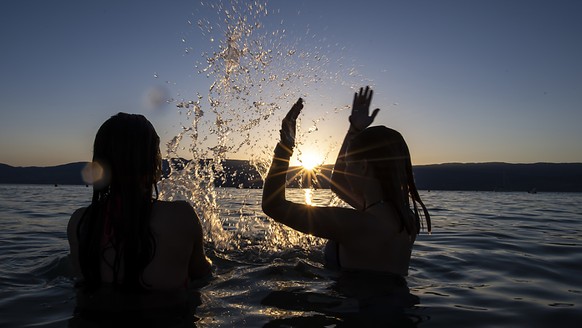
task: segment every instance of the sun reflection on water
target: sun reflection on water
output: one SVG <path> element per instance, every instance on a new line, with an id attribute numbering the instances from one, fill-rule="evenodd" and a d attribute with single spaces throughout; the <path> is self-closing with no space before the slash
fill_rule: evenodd
<path id="1" fill-rule="evenodd" d="M 314 204 L 312 202 L 313 194 L 313 190 L 310 188 L 306 188 L 305 190 L 304 188 L 305 199 L 305 203 L 310 206 Z"/>

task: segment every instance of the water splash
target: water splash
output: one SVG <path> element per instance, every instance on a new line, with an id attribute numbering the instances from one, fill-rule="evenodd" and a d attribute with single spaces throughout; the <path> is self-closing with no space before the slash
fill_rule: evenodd
<path id="1" fill-rule="evenodd" d="M 232 1 L 202 2 L 198 11 L 202 16 L 195 23 L 188 21 L 209 43 L 210 50 L 201 52 L 202 60 L 196 61 L 194 65 L 198 77 L 207 78 L 210 84 L 205 96 L 196 91 L 193 99 L 181 99 L 176 101 L 176 106 L 185 119 L 178 134 L 168 142 L 165 156 L 170 162 L 170 176 L 161 183 L 161 198 L 170 200 L 186 199 L 194 205 L 203 222 L 207 240 L 218 249 L 238 249 L 246 245 L 253 245 L 265 250 L 276 250 L 291 246 L 311 245 L 322 242 L 314 237 L 299 233 L 268 220 L 264 214 L 258 213 L 250 217 L 245 211 L 245 204 L 240 205 L 240 216 L 238 222 L 233 225 L 222 215 L 218 204 L 224 202 L 229 192 L 218 192 L 214 185 L 215 180 L 221 178 L 223 161 L 233 155 L 249 159 L 251 164 L 264 179 L 269 167 L 274 145 L 278 138 L 278 131 L 282 117 L 298 97 L 309 98 L 310 92 L 317 92 L 319 84 L 333 84 L 356 86 L 346 82 L 343 77 L 353 77 L 357 75 L 354 68 L 337 65 L 341 58 L 334 58 L 329 50 L 330 46 L 315 45 L 310 48 L 302 45 L 301 38 L 314 39 L 308 29 L 305 35 L 295 38 L 286 30 L 283 19 L 277 25 L 269 15 L 276 16 L 278 11 L 269 9 L 265 1 Z M 299 154 L 307 134 L 312 134 L 318 131 L 317 125 L 325 120 L 326 115 L 341 112 L 345 107 L 335 108 L 316 119 L 305 132 L 301 127 L 301 121 L 298 122 L 298 150 Z M 258 226 L 261 230 L 262 241 L 256 240 Z M 191 53 L 194 47 L 186 47 L 186 52 Z M 188 40 L 182 37 L 182 43 L 187 44 Z"/>

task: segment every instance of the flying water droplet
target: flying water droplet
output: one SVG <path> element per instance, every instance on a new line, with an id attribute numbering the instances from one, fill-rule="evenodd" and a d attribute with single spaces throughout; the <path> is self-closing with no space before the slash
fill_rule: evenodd
<path id="1" fill-rule="evenodd" d="M 228 225 L 218 205 L 221 196 L 214 187 L 215 182 L 226 180 L 219 178 L 222 160 L 234 155 L 240 158 L 249 158 L 252 165 L 261 177 L 265 176 L 270 164 L 272 153 L 272 144 L 278 136 L 281 118 L 296 99 L 310 91 L 317 95 L 321 82 L 329 83 L 325 87 L 337 87 L 344 88 L 350 84 L 344 79 L 358 76 L 356 70 L 350 71 L 341 59 L 332 63 L 330 59 L 336 54 L 341 54 L 337 46 L 325 46 L 327 41 L 309 32 L 304 35 L 321 43 L 311 48 L 288 32 L 284 20 L 277 18 L 279 11 L 268 9 L 266 1 L 224 1 L 220 2 L 202 1 L 200 6 L 217 11 L 199 19 L 196 24 L 208 47 L 202 47 L 201 56 L 193 65 L 197 73 L 208 78 L 208 89 L 203 92 L 196 92 L 196 101 L 182 100 L 176 104 L 178 111 L 183 111 L 188 122 L 175 138 L 168 144 L 166 159 L 187 158 L 191 160 L 180 169 L 172 166 L 170 178 L 165 181 L 166 188 L 161 188 L 164 198 L 186 198 L 194 204 L 202 219 L 207 238 L 220 248 L 238 247 L 236 238 L 222 228 Z M 306 245 L 322 242 L 317 239 L 291 230 L 279 224 L 269 224 L 260 247 L 284 247 L 288 245 Z M 301 140 L 312 139 L 317 144 L 319 119 L 306 130 L 298 129 L 298 136 Z M 242 238 L 250 229 L 248 216 L 236 223 L 235 233 Z M 335 99 L 330 97 L 315 102 L 323 102 L 334 103 Z M 187 47 L 186 52 L 201 49 L 197 44 L 197 48 Z M 331 113 L 342 112 L 343 108 L 336 108 Z M 265 217 L 261 215 L 256 219 L 264 223 Z M 274 19 L 264 19 L 268 15 L 273 15 Z M 298 145 L 298 152 L 305 143 Z"/>

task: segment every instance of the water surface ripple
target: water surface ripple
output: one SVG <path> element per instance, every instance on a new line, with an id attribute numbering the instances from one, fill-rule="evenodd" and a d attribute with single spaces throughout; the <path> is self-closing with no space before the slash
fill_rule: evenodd
<path id="1" fill-rule="evenodd" d="M 355 280 L 342 273 L 324 269 L 320 242 L 316 240 L 280 247 L 263 239 L 274 237 L 271 221 L 260 212 L 260 190 L 219 189 L 219 214 L 224 230 L 232 236 L 234 248 L 217 250 L 209 243 L 206 251 L 215 264 L 215 276 L 190 292 L 201 300 L 193 309 L 192 326 L 204 327 L 357 326 L 391 325 L 408 326 L 544 326 L 578 323 L 582 317 L 582 232 L 579 205 L 582 194 L 549 193 L 461 192 L 425 192 L 421 194 L 433 216 L 433 235 L 420 234 L 414 249 L 408 281 L 410 294 L 377 294 L 390 283 L 377 277 Z M 0 327 L 69 327 L 76 301 L 67 255 L 68 249 L 65 231 L 68 218 L 74 209 L 87 204 L 92 190 L 83 186 L 50 186 L 0 185 Z M 331 191 L 316 190 L 312 200 L 318 206 L 331 202 Z M 305 198 L 304 190 L 289 190 L 289 196 L 298 202 Z M 417 300 L 418 304 L 411 307 L 397 306 L 405 300 Z"/>

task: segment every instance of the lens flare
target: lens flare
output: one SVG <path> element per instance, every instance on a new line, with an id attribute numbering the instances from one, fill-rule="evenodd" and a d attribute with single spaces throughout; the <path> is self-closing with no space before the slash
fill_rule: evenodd
<path id="1" fill-rule="evenodd" d="M 95 189 L 100 189 L 105 186 L 109 184 L 109 179 L 110 175 L 108 171 L 104 166 L 97 162 L 88 162 L 82 170 L 81 174 L 84 182 L 87 184 L 93 184 Z"/>
<path id="2" fill-rule="evenodd" d="M 311 171 L 315 169 L 317 167 L 323 164 L 323 159 L 319 154 L 313 153 L 303 153 L 300 158 L 299 160 L 300 162 L 302 167 L 306 170 Z"/>

